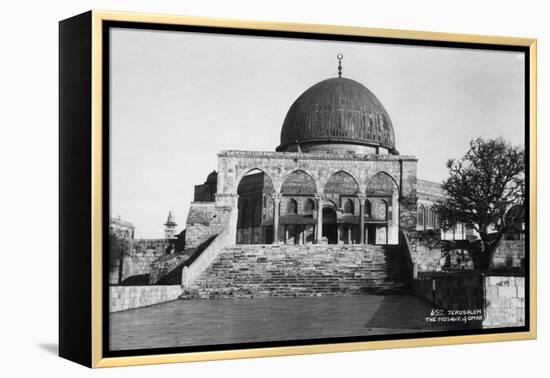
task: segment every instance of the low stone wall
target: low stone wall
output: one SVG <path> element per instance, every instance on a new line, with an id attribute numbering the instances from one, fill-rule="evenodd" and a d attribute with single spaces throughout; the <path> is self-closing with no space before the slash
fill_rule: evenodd
<path id="1" fill-rule="evenodd" d="M 133 239 L 129 244 L 132 250 L 126 252 L 123 260 L 122 281 L 123 281 L 129 277 L 150 274 L 152 263 L 162 256 L 166 254 L 167 243 L 165 239 Z M 118 264 L 117 264 L 111 268 L 109 282 L 112 284 L 118 284 Z"/>
<path id="2" fill-rule="evenodd" d="M 525 278 L 520 276 L 503 276 L 487 275 L 477 272 L 470 272 L 462 274 L 428 275 L 414 280 L 413 287 L 416 294 L 434 304 L 434 309 L 453 310 L 483 310 L 483 315 L 482 327 L 487 328 L 521 326 L 525 325 Z"/>
<path id="3" fill-rule="evenodd" d="M 525 326 L 525 277 L 503 276 L 490 276 L 485 278 L 484 284 L 486 296 L 485 301 L 486 305 L 485 310 L 485 318 L 482 324 L 484 328 Z"/>
<path id="4" fill-rule="evenodd" d="M 463 270 L 470 270 L 474 269 L 473 261 L 465 248 L 457 248 L 444 253 L 441 238 L 440 230 L 427 230 L 425 231 L 409 232 L 409 240 L 411 247 L 411 257 L 415 265 L 418 272 L 438 272 L 446 269 Z M 523 268 L 525 257 L 525 240 L 502 240 L 497 247 L 491 261 L 490 270 L 513 269 L 519 269 Z M 466 242 L 461 246 L 469 246 Z M 467 248 L 474 248 L 473 244 Z"/>
<path id="5" fill-rule="evenodd" d="M 125 257 L 123 268 L 124 272 L 123 276 L 126 277 L 150 273 L 152 263 L 162 256 L 166 255 L 166 249 L 168 246 L 165 239 L 139 239 L 133 242 L 133 249 L 130 256 Z"/>
<path id="6" fill-rule="evenodd" d="M 525 257 L 525 240 L 502 240 L 497 247 L 494 253 L 493 258 L 491 262 L 491 269 L 516 268 L 523 268 Z"/>
<path id="7" fill-rule="evenodd" d="M 156 304 L 177 300 L 182 293 L 182 287 L 179 285 L 167 285 L 165 286 L 110 286 L 110 296 L 109 301 L 110 305 L 109 312 L 113 312 L 122 311 L 135 308 L 144 307 Z"/>

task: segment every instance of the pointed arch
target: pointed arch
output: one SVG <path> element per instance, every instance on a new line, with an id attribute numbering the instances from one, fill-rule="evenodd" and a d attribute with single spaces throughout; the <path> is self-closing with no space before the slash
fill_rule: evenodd
<path id="1" fill-rule="evenodd" d="M 365 198 L 364 207 L 365 216 L 369 218 L 372 217 L 372 204 L 370 200 Z"/>
<path id="2" fill-rule="evenodd" d="M 333 200 L 325 199 L 322 201 L 323 207 L 329 207 L 335 210 L 339 207 L 337 205 Z"/>
<path id="3" fill-rule="evenodd" d="M 275 191 L 271 177 L 261 169 L 255 168 L 249 170 L 241 176 L 236 189 L 238 195 L 237 206 L 237 244 L 257 244 L 262 242 L 260 235 L 262 231 L 262 223 L 266 214 L 272 213 L 273 206 L 272 195 Z"/>
<path id="4" fill-rule="evenodd" d="M 266 193 L 271 193 L 275 192 L 273 180 L 269 174 L 263 170 L 259 168 L 251 168 L 244 173 L 236 180 L 237 184 L 236 192 L 240 195 L 239 191 L 243 192 L 242 191 L 253 182 L 255 183 L 260 182 L 263 178 L 263 183 L 264 189 Z M 264 175 L 262 176 L 256 176 L 258 175 Z"/>
<path id="5" fill-rule="evenodd" d="M 399 187 L 394 177 L 390 174 L 384 171 L 379 171 L 370 177 L 367 181 L 366 192 L 369 194 L 387 194 L 392 193 L 397 190 L 398 191 Z"/>
<path id="6" fill-rule="evenodd" d="M 349 214 L 354 214 L 354 202 L 352 199 L 348 198 L 349 199 L 346 199 L 343 206 L 344 212 L 344 213 Z"/>
<path id="7" fill-rule="evenodd" d="M 376 203 L 375 216 L 376 219 L 384 220 L 388 220 L 388 215 L 389 209 L 388 202 L 383 199 L 379 199 Z"/>
<path id="8" fill-rule="evenodd" d="M 341 170 L 331 175 L 327 181 L 324 186 L 324 193 L 334 193 L 352 195 L 359 193 L 359 186 L 358 182 L 354 176 L 346 171 Z"/>
<path id="9" fill-rule="evenodd" d="M 429 206 L 427 214 L 427 221 L 426 223 L 428 228 L 432 229 L 435 228 L 435 215 L 434 210 L 432 206 Z"/>
<path id="10" fill-rule="evenodd" d="M 286 213 L 289 214 L 297 214 L 298 210 L 298 203 L 295 198 L 289 197 L 287 201 Z"/>
<path id="11" fill-rule="evenodd" d="M 283 180 L 281 186 L 280 192 L 283 194 L 309 194 L 313 195 L 313 194 L 317 193 L 317 184 L 314 178 L 308 173 L 302 170 L 295 170 L 287 175 Z"/>
<path id="12" fill-rule="evenodd" d="M 425 208 L 423 205 L 419 205 L 418 207 L 417 214 L 417 228 L 421 229 L 425 229 Z"/>
<path id="13" fill-rule="evenodd" d="M 316 208 L 315 202 L 313 199 L 309 198 L 305 201 L 304 208 L 304 212 L 307 213 L 312 213 Z"/>

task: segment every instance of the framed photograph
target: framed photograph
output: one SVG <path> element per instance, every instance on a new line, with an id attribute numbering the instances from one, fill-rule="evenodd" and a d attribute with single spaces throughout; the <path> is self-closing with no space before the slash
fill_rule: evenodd
<path id="1" fill-rule="evenodd" d="M 320 25 L 275 23 L 161 15 L 91 11 L 60 22 L 60 355 L 85 366 L 100 367 L 527 339 L 536 338 L 536 39 L 531 39 Z"/>

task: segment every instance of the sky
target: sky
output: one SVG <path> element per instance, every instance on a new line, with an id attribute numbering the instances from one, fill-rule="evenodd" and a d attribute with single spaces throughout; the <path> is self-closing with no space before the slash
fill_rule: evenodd
<path id="1" fill-rule="evenodd" d="M 514 145 L 524 145 L 524 57 L 523 53 L 434 47 L 428 47 L 206 34 L 169 31 L 155 31 L 115 28 L 110 31 L 110 96 L 111 216 L 119 216 L 135 225 L 137 238 L 160 238 L 164 236 L 163 225 L 170 210 L 174 212 L 179 230 L 184 229 L 188 210 L 194 194 L 194 185 L 202 184 L 209 173 L 217 168 L 217 152 L 224 150 L 274 151 L 279 144 L 281 127 L 287 111 L 298 96 L 317 82 L 337 75 L 337 53 L 343 53 L 343 76 L 358 81 L 370 89 L 384 105 L 393 123 L 397 148 L 402 155 L 415 155 L 418 159 L 418 178 L 440 182 L 447 176 L 445 162 L 450 158 L 458 158 L 467 152 L 470 139 L 503 137 Z"/>

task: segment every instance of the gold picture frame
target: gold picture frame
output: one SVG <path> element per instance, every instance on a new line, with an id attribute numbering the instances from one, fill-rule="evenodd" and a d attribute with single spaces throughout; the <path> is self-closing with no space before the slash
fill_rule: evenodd
<path id="1" fill-rule="evenodd" d="M 81 184 L 85 192 L 68 189 L 60 196 L 65 198 L 61 205 L 60 286 L 60 355 L 64 357 L 91 367 L 107 367 L 276 356 L 457 344 L 535 339 L 537 334 L 536 260 L 537 148 L 537 56 L 537 39 L 370 28 L 364 27 L 266 22 L 154 14 L 118 12 L 94 10 L 60 23 L 60 71 L 61 183 L 62 189 L 71 175 L 78 170 L 89 179 Z M 103 170 L 106 165 L 103 126 L 105 101 L 103 68 L 104 28 L 107 22 L 166 25 L 185 25 L 189 26 L 344 36 L 373 37 L 404 41 L 417 41 L 436 44 L 440 42 L 485 45 L 518 46 L 524 48 L 529 59 L 528 93 L 529 151 L 529 233 L 526 237 L 529 243 L 529 294 L 529 326 L 527 331 L 423 338 L 415 338 L 257 348 L 111 357 L 105 357 L 103 352 L 105 332 L 103 318 L 105 302 L 104 278 L 104 213 L 103 200 L 106 188 L 103 179 Z M 69 152 L 77 153 L 66 145 L 74 135 L 69 133 L 78 133 L 78 137 L 89 144 L 89 167 L 64 165 Z M 68 206 L 89 197 L 83 206 L 89 219 L 80 223 L 72 222 Z M 69 61 L 84 63 L 83 71 L 70 73 Z M 75 115 L 73 111 L 76 100 L 83 111 Z M 74 250 L 77 240 L 84 240 L 83 247 Z M 80 339 L 86 346 L 76 351 Z M 74 82 L 79 83 L 81 90 L 74 91 Z M 82 127 L 82 131 L 69 130 L 70 124 L 72 128 Z M 73 233 L 75 240 L 70 239 L 67 233 Z M 82 248 L 83 257 L 71 256 L 80 253 Z"/>

